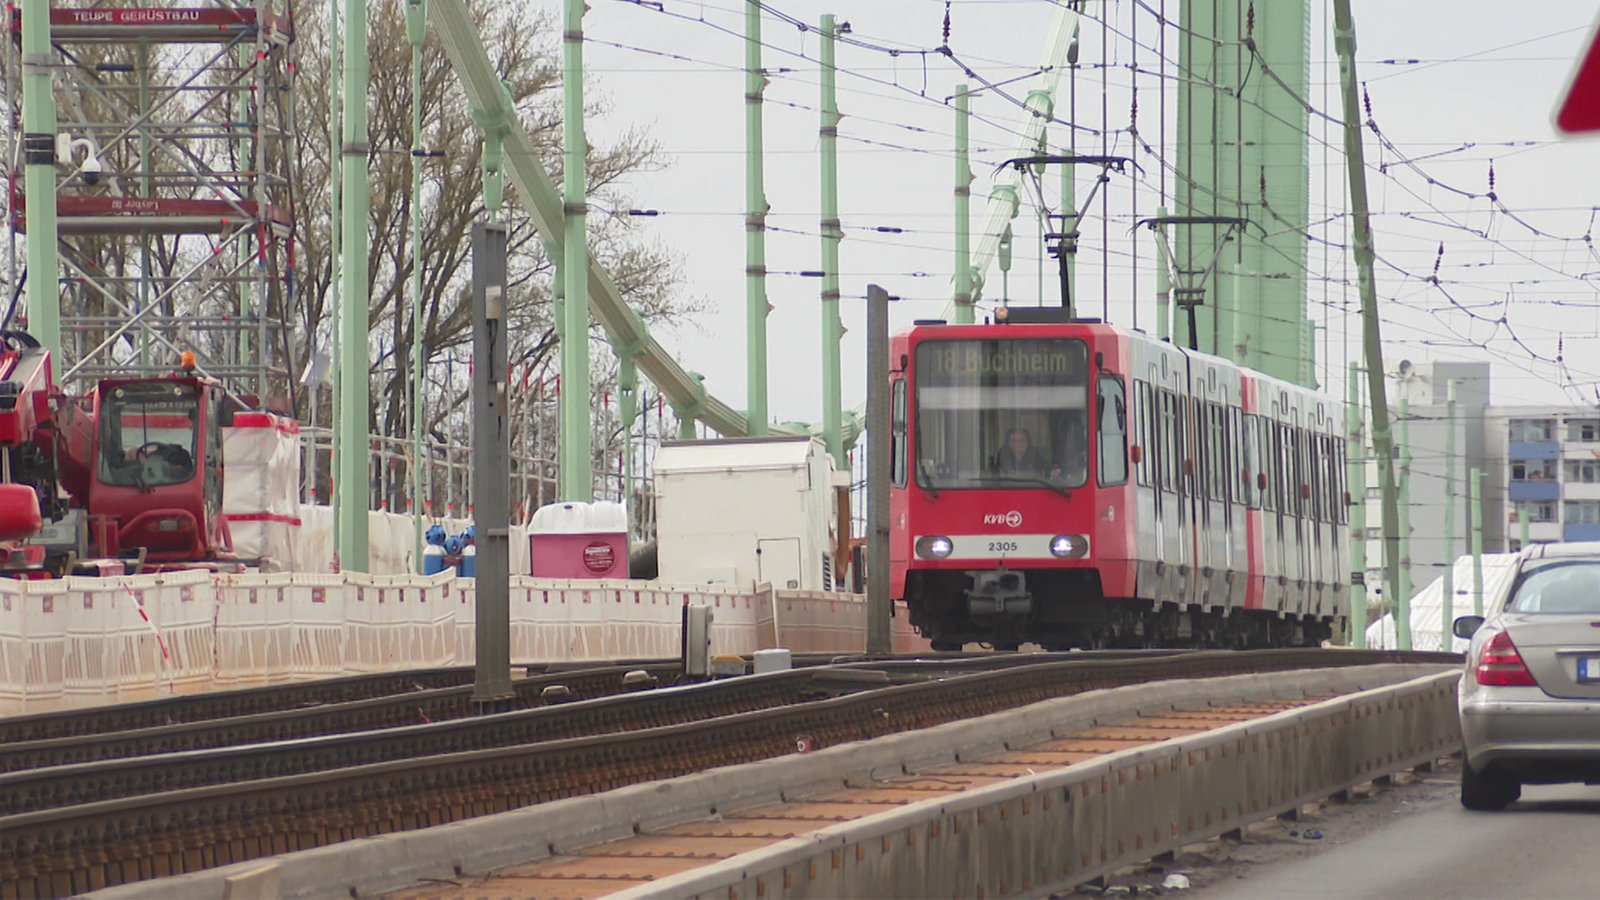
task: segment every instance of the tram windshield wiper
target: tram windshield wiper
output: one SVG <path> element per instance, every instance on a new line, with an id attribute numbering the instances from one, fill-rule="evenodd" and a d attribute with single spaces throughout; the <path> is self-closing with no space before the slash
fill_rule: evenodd
<path id="1" fill-rule="evenodd" d="M 1072 491 L 1053 481 L 1041 476 L 999 475 L 993 475 L 989 477 L 994 481 L 1007 482 L 1020 482 L 1032 485 L 1041 486 L 1052 490 L 1070 499 Z"/>

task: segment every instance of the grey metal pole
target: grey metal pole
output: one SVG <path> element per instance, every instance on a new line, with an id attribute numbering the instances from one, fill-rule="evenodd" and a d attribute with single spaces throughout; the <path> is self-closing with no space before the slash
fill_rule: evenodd
<path id="1" fill-rule="evenodd" d="M 867 654 L 888 654 L 892 648 L 891 626 L 892 610 L 889 595 L 889 492 L 891 436 L 888 396 L 888 293 L 878 285 L 869 285 L 867 317 L 867 373 L 868 495 L 869 515 L 867 581 Z"/>
<path id="2" fill-rule="evenodd" d="M 1473 559 L 1473 609 L 1475 615 L 1483 615 L 1483 572 L 1482 568 L 1483 536 L 1482 506 L 1483 502 L 1483 483 L 1484 473 L 1482 469 L 1474 467 L 1471 471 L 1469 506 L 1471 521 L 1471 552 Z"/>
<path id="3" fill-rule="evenodd" d="M 506 339 L 507 232 L 505 224 L 477 222 L 472 229 L 473 276 L 473 338 L 472 405 L 473 522 L 476 533 L 476 676 L 473 700 L 477 705 L 495 703 L 513 697 L 510 675 L 509 622 L 509 450 L 506 371 L 507 356 Z"/>
<path id="4" fill-rule="evenodd" d="M 1444 513 L 1443 556 L 1445 563 L 1442 586 L 1441 635 L 1441 651 L 1451 651 L 1453 634 L 1452 629 L 1455 582 L 1454 575 L 1455 559 L 1454 531 L 1456 526 L 1455 515 L 1455 470 L 1457 413 L 1456 396 L 1456 379 L 1449 379 L 1447 383 L 1447 431 L 1445 445 L 1444 474 Z"/>
<path id="5" fill-rule="evenodd" d="M 1357 266 L 1372 430 L 1371 440 L 1378 467 L 1381 502 L 1383 565 L 1391 591 L 1400 582 L 1399 516 L 1393 454 L 1373 267 L 1375 257 L 1366 184 L 1355 62 L 1356 43 L 1349 0 L 1334 0 L 1335 42 L 1339 57 L 1345 147 L 1352 212 L 1352 243 Z"/>

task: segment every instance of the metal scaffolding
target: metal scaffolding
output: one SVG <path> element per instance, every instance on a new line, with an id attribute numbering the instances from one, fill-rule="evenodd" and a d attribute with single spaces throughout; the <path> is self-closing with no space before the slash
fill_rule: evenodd
<path id="1" fill-rule="evenodd" d="M 196 8 L 130 6 L 50 9 L 50 65 L 55 109 L 55 199 L 60 267 L 60 343 L 65 360 L 56 366 L 58 380 L 81 387 L 109 374 L 153 374 L 173 369 L 183 351 L 194 351 L 198 369 L 222 380 L 231 392 L 255 405 L 286 402 L 288 381 L 275 346 L 293 303 L 293 226 L 290 209 L 292 25 L 282 0 L 257 0 Z M 7 132 L 11 228 L 26 233 L 28 204 L 13 128 Z M 8 95 L 15 98 L 19 66 L 8 65 Z M 14 8 L 9 16 L 13 38 L 21 33 L 22 11 Z M 5 51 L 16 61 L 16 40 Z"/>

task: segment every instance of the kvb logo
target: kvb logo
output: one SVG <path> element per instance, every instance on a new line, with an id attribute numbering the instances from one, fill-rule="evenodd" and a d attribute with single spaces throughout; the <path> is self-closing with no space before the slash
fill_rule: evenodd
<path id="1" fill-rule="evenodd" d="M 1002 525 L 1012 528 L 1017 528 L 1023 523 L 1023 517 L 1020 511 L 1013 510 L 1003 513 L 990 513 L 983 516 L 983 525 Z"/>

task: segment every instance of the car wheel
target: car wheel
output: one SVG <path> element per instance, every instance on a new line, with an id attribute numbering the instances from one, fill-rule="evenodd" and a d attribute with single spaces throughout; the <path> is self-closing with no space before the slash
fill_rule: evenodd
<path id="1" fill-rule="evenodd" d="M 1461 804 L 1467 809 L 1487 811 L 1502 810 L 1521 796 L 1521 783 L 1493 767 L 1481 772 L 1475 770 L 1463 759 L 1461 774 Z"/>

